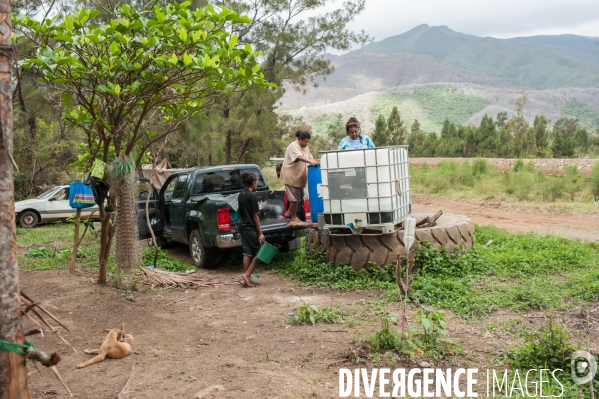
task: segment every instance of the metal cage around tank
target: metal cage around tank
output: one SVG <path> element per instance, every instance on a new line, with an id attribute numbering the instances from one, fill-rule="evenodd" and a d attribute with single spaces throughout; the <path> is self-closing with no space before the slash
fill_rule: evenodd
<path id="1" fill-rule="evenodd" d="M 322 198 L 324 211 L 318 222 L 326 228 L 350 228 L 355 232 L 364 228 L 379 228 L 385 232 L 391 231 L 411 214 L 411 201 L 408 146 L 394 146 L 341 151 L 321 151 L 321 161 L 320 165 L 322 181 L 318 188 L 318 196 Z"/>

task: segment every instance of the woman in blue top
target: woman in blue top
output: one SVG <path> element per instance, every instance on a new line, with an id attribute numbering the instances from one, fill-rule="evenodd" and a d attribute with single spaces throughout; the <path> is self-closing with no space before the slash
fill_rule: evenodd
<path id="1" fill-rule="evenodd" d="M 347 137 L 343 138 L 338 146 L 338 150 L 349 150 L 371 148 L 375 148 L 375 146 L 371 139 L 367 136 L 360 133 L 360 123 L 355 117 L 351 117 L 346 124 L 346 129 Z"/>

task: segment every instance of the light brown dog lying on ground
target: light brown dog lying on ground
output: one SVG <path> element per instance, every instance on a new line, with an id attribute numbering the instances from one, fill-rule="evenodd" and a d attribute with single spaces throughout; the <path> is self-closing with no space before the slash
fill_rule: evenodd
<path id="1" fill-rule="evenodd" d="M 131 351 L 131 345 L 134 341 L 132 334 L 124 334 L 124 323 L 120 329 L 104 330 L 107 334 L 100 348 L 95 350 L 85 350 L 84 352 L 88 354 L 97 355 L 93 358 L 77 366 L 78 369 L 88 366 L 88 365 L 102 361 L 106 357 L 114 359 L 120 359 L 129 355 Z"/>

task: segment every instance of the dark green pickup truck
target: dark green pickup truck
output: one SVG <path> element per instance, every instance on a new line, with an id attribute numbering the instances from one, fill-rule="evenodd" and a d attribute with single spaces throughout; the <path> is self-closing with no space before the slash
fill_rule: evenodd
<path id="1" fill-rule="evenodd" d="M 180 171 L 169 176 L 155 198 L 149 200 L 149 214 L 151 226 L 158 240 L 163 243 L 170 240 L 188 244 L 194 266 L 201 267 L 214 265 L 218 258 L 218 249 L 241 248 L 241 237 L 238 229 L 237 196 L 243 189 L 241 182 L 241 172 L 253 172 L 258 178 L 258 185 L 255 195 L 259 198 L 261 210 L 260 215 L 261 228 L 267 242 L 277 246 L 283 251 L 300 248 L 300 237 L 305 236 L 305 229 L 293 229 L 288 226 L 288 221 L 278 220 L 284 213 L 283 191 L 271 191 L 259 166 L 250 164 L 197 168 Z M 140 213 L 139 227 L 141 235 L 147 238 L 150 234 L 146 224 L 144 192 L 139 201 Z M 298 217 L 303 220 L 304 211 L 301 203 L 298 210 Z"/>

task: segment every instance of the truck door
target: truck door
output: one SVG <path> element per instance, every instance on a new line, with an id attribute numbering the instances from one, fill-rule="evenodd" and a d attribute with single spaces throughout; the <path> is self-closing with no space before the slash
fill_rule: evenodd
<path id="1" fill-rule="evenodd" d="M 167 222 L 171 231 L 172 237 L 175 240 L 181 242 L 186 242 L 185 233 L 185 218 L 186 212 L 184 200 L 187 192 L 189 174 L 181 174 L 174 177 L 165 193 L 165 204 L 168 210 L 167 214 L 168 218 Z M 172 191 L 168 190 L 172 185 Z"/>
<path id="2" fill-rule="evenodd" d="M 160 210 L 158 206 L 158 196 L 155 188 L 151 186 L 149 180 L 144 178 L 138 178 L 136 182 L 138 211 L 138 227 L 140 238 L 147 238 L 151 237 L 150 231 L 148 229 L 146 215 L 146 203 L 149 195 L 148 208 L 148 213 L 151 227 L 156 236 L 162 234 L 162 228 L 163 224 Z"/>

